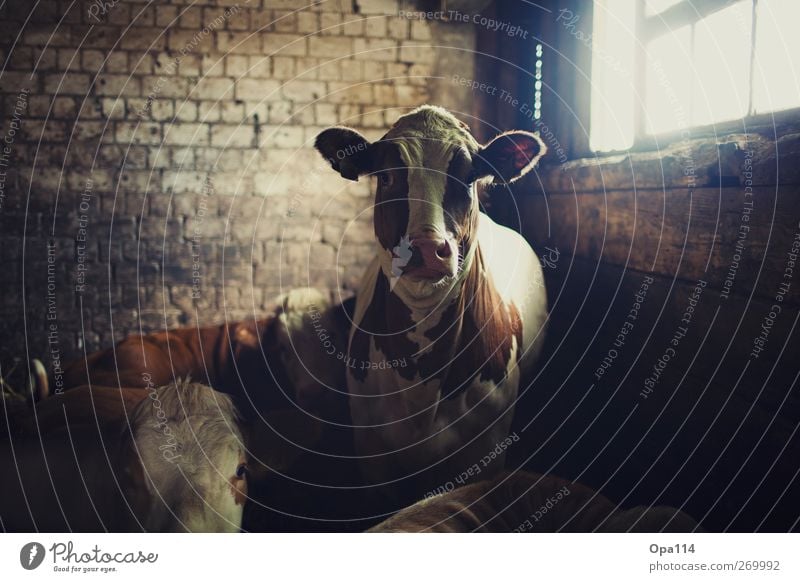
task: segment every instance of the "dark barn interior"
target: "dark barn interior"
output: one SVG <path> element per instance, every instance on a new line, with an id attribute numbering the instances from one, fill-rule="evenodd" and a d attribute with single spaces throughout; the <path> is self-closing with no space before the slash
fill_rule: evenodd
<path id="1" fill-rule="evenodd" d="M 273 367 L 260 321 L 290 308 L 279 298 L 294 288 L 314 287 L 333 307 L 356 296 L 363 271 L 376 253 L 372 216 L 375 179 L 341 180 L 314 148 L 315 137 L 329 126 L 346 125 L 378 141 L 400 116 L 423 104 L 440 105 L 465 122 L 480 144 L 512 128 L 536 133 L 549 150 L 534 169 L 512 183 L 497 183 L 483 203 L 487 215 L 525 236 L 542 263 L 549 310 L 545 344 L 533 374 L 520 382 L 504 469 L 559 477 L 597 490 L 617 507 L 668 506 L 684 511 L 706 531 L 785 532 L 800 528 L 800 411 L 798 350 L 800 218 L 800 98 L 771 110 L 757 105 L 758 55 L 737 64 L 749 71 L 743 115 L 697 122 L 681 108 L 680 76 L 651 80 L 645 46 L 688 26 L 698 44 L 706 22 L 732 9 L 750 15 L 747 47 L 757 47 L 766 18 L 750 1 L 668 2 L 663 13 L 635 0 L 632 20 L 639 43 L 621 83 L 637 88 L 631 100 L 631 142 L 622 147 L 595 147 L 598 64 L 605 57 L 596 11 L 609 9 L 604 1 L 394 0 L 199 0 L 180 2 L 49 0 L 36 3 L 9 0 L 2 5 L 0 189 L 0 259 L 4 267 L 0 308 L 0 374 L 3 378 L 3 439 L 13 444 L 18 419 L 41 407 L 32 360 L 40 359 L 58 396 L 73 361 L 84 385 L 89 356 L 131 336 L 186 329 L 243 322 L 256 330 L 254 368 L 269 360 L 257 381 L 286 397 L 253 404 L 241 375 L 251 363 L 236 359 L 238 346 L 252 347 L 239 326 L 228 331 L 198 380 L 233 396 L 244 417 L 266 416 L 270 424 L 255 449 L 282 448 L 262 481 L 252 482 L 241 528 L 248 531 L 362 531 L 403 506 L 385 505 L 359 480 L 343 381 L 315 411 L 321 423 L 297 416 L 291 371 Z M 667 106 L 654 115 L 680 119 L 662 132 L 647 106 L 652 91 L 666 96 Z M 140 373 L 127 382 L 115 353 L 108 386 L 144 387 Z M 350 302 L 330 319 L 343 324 L 333 343 L 346 353 Z M 793 72 L 773 93 L 800 95 Z M 18 487 L 13 466 L 3 466 L 2 481 Z M 229 357 L 239 362 L 229 377 L 223 370 Z M 178 377 L 171 352 L 168 382 Z M 318 345 L 314 332 L 303 340 Z"/>

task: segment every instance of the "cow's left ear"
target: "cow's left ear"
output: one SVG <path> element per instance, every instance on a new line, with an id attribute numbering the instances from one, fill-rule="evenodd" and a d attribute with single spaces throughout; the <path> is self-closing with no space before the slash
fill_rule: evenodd
<path id="1" fill-rule="evenodd" d="M 513 182 L 528 172 L 547 151 L 546 146 L 538 136 L 530 132 L 515 130 L 500 134 L 480 149 L 473 159 L 473 175 L 477 178 L 489 176 L 508 182 Z"/>
<path id="2" fill-rule="evenodd" d="M 315 141 L 315 147 L 325 159 L 329 161 L 333 169 L 337 171 L 346 179 L 357 181 L 359 176 L 371 171 L 371 160 L 370 143 L 363 135 L 356 131 L 345 127 L 333 127 L 320 132 Z"/>

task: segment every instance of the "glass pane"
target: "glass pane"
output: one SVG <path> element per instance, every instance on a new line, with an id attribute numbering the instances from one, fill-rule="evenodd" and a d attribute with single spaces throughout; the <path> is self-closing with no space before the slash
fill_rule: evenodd
<path id="1" fill-rule="evenodd" d="M 645 0 L 646 4 L 645 11 L 645 15 L 649 17 L 664 12 L 669 8 L 681 2 L 683 0 Z"/>
<path id="2" fill-rule="evenodd" d="M 634 89 L 632 84 L 634 67 L 635 0 L 594 0 L 593 33 L 591 37 L 592 60 L 591 83 L 592 87 L 590 129 L 590 147 L 597 151 L 609 151 L 629 148 L 633 144 L 634 132 Z"/>
<path id="3" fill-rule="evenodd" d="M 757 7 L 757 23 L 755 52 L 753 97 L 755 112 L 760 113 L 796 107 L 800 106 L 800 35 L 797 30 L 800 19 L 800 3 L 796 0 L 759 0 Z"/>
<path id="4" fill-rule="evenodd" d="M 747 114 L 749 103 L 749 75 L 752 40 L 752 4 L 748 1 L 737 3 L 698 22 L 695 26 L 693 61 L 696 82 L 694 86 L 692 124 L 704 125 L 727 120 L 742 118 Z"/>
<path id="5" fill-rule="evenodd" d="M 691 62 L 691 26 L 686 26 L 660 37 L 650 43 L 647 48 L 645 70 L 645 131 L 650 134 L 655 134 L 683 129 L 690 124 L 691 110 L 692 69 Z"/>

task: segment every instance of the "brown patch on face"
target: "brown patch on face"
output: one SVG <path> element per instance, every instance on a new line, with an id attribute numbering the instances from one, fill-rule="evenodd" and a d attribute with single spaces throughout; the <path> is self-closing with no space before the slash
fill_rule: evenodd
<path id="1" fill-rule="evenodd" d="M 468 251 L 474 243 L 477 230 L 479 215 L 478 198 L 473 195 L 472 181 L 472 161 L 469 153 L 465 147 L 456 149 L 447 169 L 447 179 L 443 202 L 444 217 L 447 230 L 453 233 L 460 246 L 462 253 Z"/>
<path id="2" fill-rule="evenodd" d="M 408 169 L 400 156 L 400 152 L 396 144 L 389 142 L 377 142 L 373 146 L 377 183 L 374 212 L 374 227 L 375 233 L 382 247 L 390 251 L 396 246 L 407 230 L 409 215 L 408 190 Z"/>

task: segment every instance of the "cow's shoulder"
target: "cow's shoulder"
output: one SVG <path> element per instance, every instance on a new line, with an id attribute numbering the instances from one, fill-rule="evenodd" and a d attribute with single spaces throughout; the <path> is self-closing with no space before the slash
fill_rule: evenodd
<path id="1" fill-rule="evenodd" d="M 485 264 L 501 297 L 507 302 L 519 300 L 520 296 L 530 279 L 541 275 L 541 266 L 538 258 L 533 250 L 521 234 L 507 227 L 498 224 L 485 214 L 480 213 L 478 237 Z"/>

